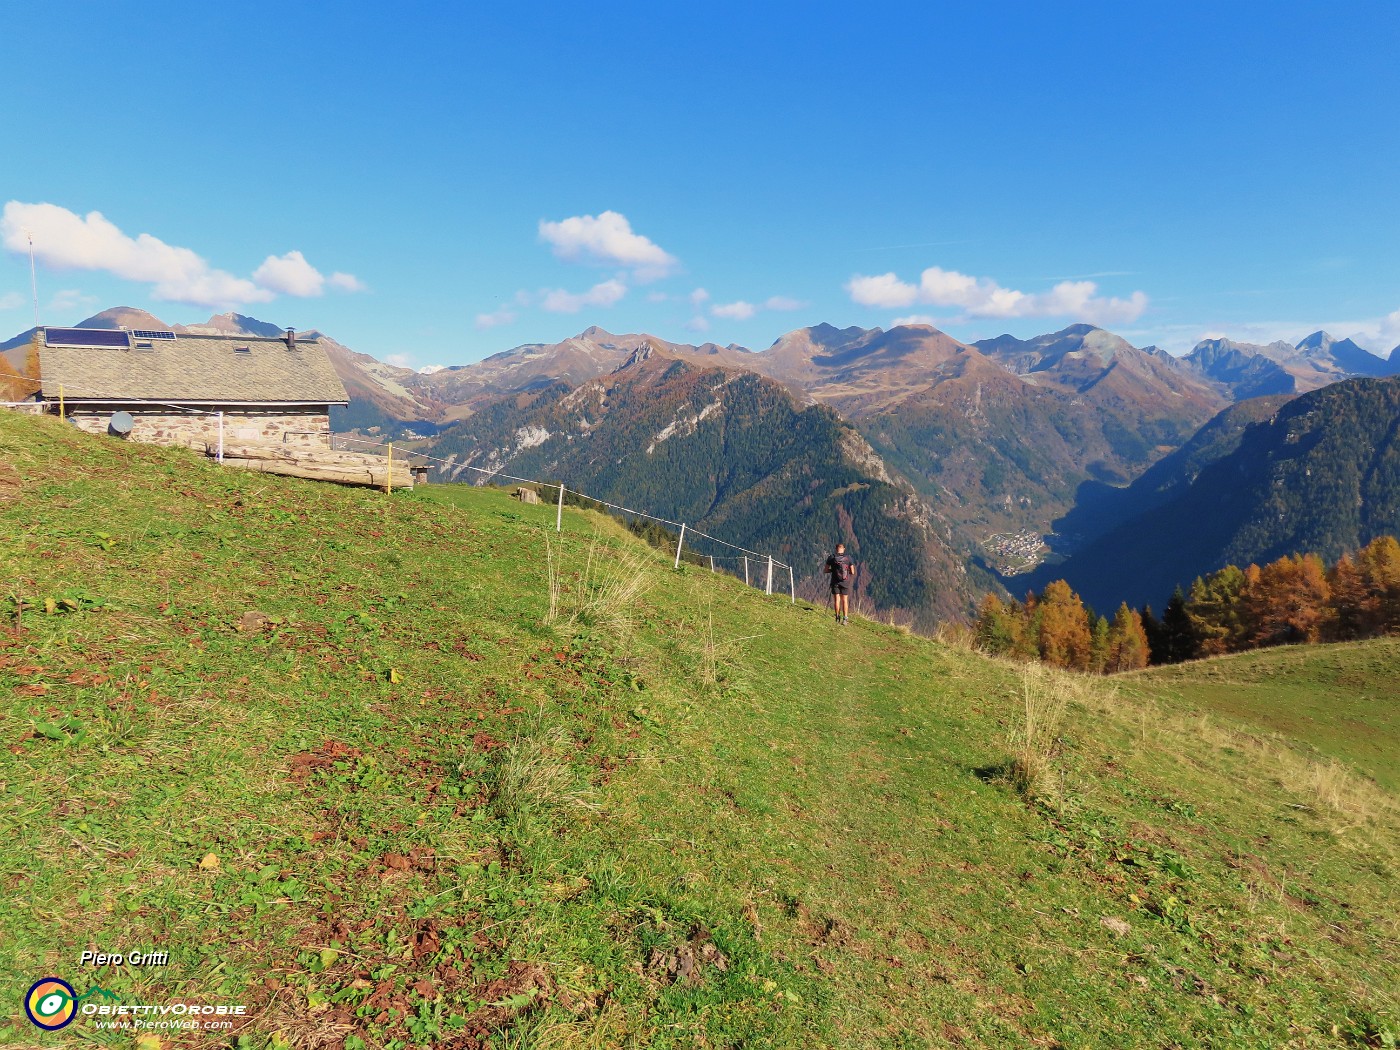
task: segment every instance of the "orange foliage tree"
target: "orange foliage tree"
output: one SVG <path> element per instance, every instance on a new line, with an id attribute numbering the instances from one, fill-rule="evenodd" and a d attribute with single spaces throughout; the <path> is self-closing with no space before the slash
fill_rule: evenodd
<path id="1" fill-rule="evenodd" d="M 1251 566 L 1247 572 L 1244 599 L 1250 642 L 1257 646 L 1318 641 L 1328 614 L 1329 591 L 1325 568 L 1320 558 L 1312 553 L 1298 556 L 1285 556 L 1263 567 Z"/>
<path id="2" fill-rule="evenodd" d="M 1091 647 L 1091 630 L 1081 598 L 1064 580 L 1049 583 L 1042 593 L 1038 606 L 1038 631 L 1039 651 L 1042 661 L 1057 667 L 1072 669 L 1087 669 L 1090 663 Z"/>
<path id="3" fill-rule="evenodd" d="M 1108 658 L 1104 669 L 1108 672 L 1115 673 L 1145 668 L 1149 661 L 1149 644 L 1140 613 L 1122 603 L 1108 631 Z"/>

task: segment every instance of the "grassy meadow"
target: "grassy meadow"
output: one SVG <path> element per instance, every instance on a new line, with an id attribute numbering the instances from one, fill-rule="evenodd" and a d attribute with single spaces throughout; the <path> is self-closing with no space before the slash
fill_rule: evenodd
<path id="1" fill-rule="evenodd" d="M 222 1033 L 165 1033 L 144 1046 L 541 1048 L 1304 1047 L 1393 1046 L 1400 1033 L 1396 944 L 1396 642 L 1269 652 L 1099 681 L 1014 666 L 865 620 L 837 630 L 823 611 L 669 559 L 602 516 L 568 507 L 558 536 L 552 507 L 520 506 L 499 490 L 442 486 L 386 495 L 218 468 L 188 453 L 86 437 L 53 421 L 0 414 L 0 459 L 17 473 L 0 491 L 0 835 L 1 1045 L 133 1046 L 134 1033 L 99 1030 L 86 1019 L 47 1035 L 24 1017 L 24 990 L 48 974 L 140 1004 L 190 1000 L 247 1005 L 249 1017 Z M 80 967 L 87 951 L 169 951 L 165 967 Z"/>

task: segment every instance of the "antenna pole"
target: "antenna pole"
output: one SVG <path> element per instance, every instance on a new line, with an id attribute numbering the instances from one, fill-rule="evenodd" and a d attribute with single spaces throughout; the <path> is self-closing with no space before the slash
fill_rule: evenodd
<path id="1" fill-rule="evenodd" d="M 29 258 L 31 265 L 31 279 L 35 325 L 37 329 L 40 325 L 40 320 L 37 291 L 37 280 L 34 255 L 32 231 L 25 230 L 28 241 Z"/>

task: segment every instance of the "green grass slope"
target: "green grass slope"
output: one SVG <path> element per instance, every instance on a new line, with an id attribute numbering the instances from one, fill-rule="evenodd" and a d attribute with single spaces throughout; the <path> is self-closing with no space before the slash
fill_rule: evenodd
<path id="1" fill-rule="evenodd" d="M 1400 707 L 1397 703 L 1396 675 L 1400 668 L 1400 638 L 1393 637 L 1363 642 L 1266 650 L 1155 668 L 1135 677 L 1171 702 L 1223 716 L 1247 726 L 1278 734 L 1314 753 L 1345 762 L 1392 793 L 1400 792 Z"/>
<path id="2" fill-rule="evenodd" d="M 176 1033 L 165 1045 L 371 1047 L 899 1048 L 949 1046 L 1382 1046 L 1396 1034 L 1394 798 L 1382 789 L 1279 745 L 1177 711 L 1184 683 L 1138 680 L 1122 688 L 1022 671 L 862 621 L 838 631 L 823 613 L 663 558 L 596 515 L 566 510 L 563 536 L 552 535 L 553 509 L 519 506 L 497 491 L 434 487 L 393 496 L 220 469 L 181 451 L 136 447 L 79 434 L 53 421 L 1 415 L 0 520 L 0 739 L 0 986 L 9 1005 L 0 1043 L 131 1046 L 133 1033 L 97 1029 L 89 1017 L 52 1036 L 30 1026 L 19 1005 L 29 984 L 48 974 L 140 1004 L 196 1001 L 249 1007 L 232 1031 Z M 1022 743 L 1049 766 L 1030 802 L 1001 773 Z M 170 952 L 166 967 L 80 967 L 82 950 Z M 1057 729 L 1024 740 L 1025 689 L 1040 709 L 1066 703 Z"/>

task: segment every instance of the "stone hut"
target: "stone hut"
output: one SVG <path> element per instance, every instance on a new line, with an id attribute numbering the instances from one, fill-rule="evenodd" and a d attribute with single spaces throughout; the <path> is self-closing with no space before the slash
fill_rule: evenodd
<path id="1" fill-rule="evenodd" d="M 45 329 L 38 333 L 41 392 L 36 396 L 47 412 L 58 413 L 61 400 L 65 415 L 85 431 L 117 433 L 136 441 L 203 448 L 221 441 L 229 445 L 273 445 L 309 448 L 330 448 L 330 406 L 348 404 L 347 394 L 326 353 L 314 339 L 299 338 L 290 330 L 280 338 L 105 329 Z"/>

